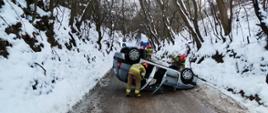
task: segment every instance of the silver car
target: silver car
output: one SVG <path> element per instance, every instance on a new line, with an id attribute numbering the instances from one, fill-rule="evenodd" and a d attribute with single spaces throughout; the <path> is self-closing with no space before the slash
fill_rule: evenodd
<path id="1" fill-rule="evenodd" d="M 146 56 L 144 56 L 144 52 L 142 49 L 138 49 L 134 47 L 124 47 L 120 52 L 116 52 L 114 56 L 113 67 L 113 71 L 118 79 L 121 81 L 126 83 L 127 81 L 128 72 L 132 64 L 145 62 L 149 65 L 145 72 L 147 72 L 144 78 L 145 78 L 142 82 L 142 86 L 141 90 L 146 89 L 152 89 L 154 94 L 156 92 L 164 86 L 164 88 L 169 87 L 173 89 L 188 89 L 193 88 L 197 85 L 196 84 L 197 77 L 190 68 L 181 69 L 181 71 L 178 71 L 171 67 L 173 67 L 174 66 L 169 66 L 169 67 L 150 61 L 142 59 Z"/>

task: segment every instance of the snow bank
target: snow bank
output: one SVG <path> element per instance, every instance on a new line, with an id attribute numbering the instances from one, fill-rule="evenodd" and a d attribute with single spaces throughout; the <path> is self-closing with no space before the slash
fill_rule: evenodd
<path id="1" fill-rule="evenodd" d="M 204 24 L 208 34 L 206 36 L 203 28 L 201 31 L 205 41 L 199 51 L 195 52 L 189 54 L 189 57 L 195 58 L 194 62 L 190 63 L 188 58 L 188 64 L 198 76 L 208 81 L 208 84 L 212 85 L 220 89 L 225 93 L 237 100 L 240 104 L 245 106 L 249 108 L 251 112 L 256 113 L 264 113 L 268 111 L 268 84 L 266 84 L 265 79 L 268 72 L 268 51 L 264 49 L 265 44 L 265 38 L 256 35 L 261 31 L 259 31 L 260 27 L 255 24 L 259 23 L 255 15 L 254 10 L 251 6 L 246 5 L 245 9 L 239 6 L 235 8 L 235 14 L 233 26 L 233 30 L 232 34 L 233 36 L 233 40 L 230 44 L 222 43 L 215 34 L 209 23 L 210 21 L 214 22 L 212 18 L 208 18 L 204 19 Z M 168 54 L 181 54 L 186 53 L 187 47 L 186 45 L 191 44 L 191 40 L 186 37 L 190 35 L 183 30 L 176 39 L 175 45 L 169 45 L 165 46 L 162 50 L 157 53 L 157 56 L 163 59 L 169 61 Z M 214 59 L 217 52 L 222 58 L 223 62 L 218 62 Z M 203 27 L 203 25 L 200 21 L 199 25 Z M 217 30 L 220 30 L 219 26 Z"/>
<path id="2" fill-rule="evenodd" d="M 66 49 L 65 43 L 69 43 L 70 38 L 69 33 L 70 29 L 68 25 L 69 14 L 70 12 L 67 8 L 59 7 L 55 9 L 55 14 L 62 15 L 60 19 L 62 21 L 55 21 L 54 28 L 55 38 L 62 46 L 62 50 L 57 47 L 52 47 L 47 41 L 47 37 L 45 31 L 41 31 L 37 29 L 30 23 L 26 17 L 23 17 L 23 10 L 9 0 L 4 0 L 5 4 L 0 10 L 1 19 L 0 20 L 0 39 L 6 40 L 13 45 L 11 47 L 7 47 L 9 54 L 8 59 L 1 56 L 0 57 L 0 113 L 65 113 L 77 102 L 81 99 L 83 95 L 93 88 L 100 78 L 102 78 L 109 70 L 112 66 L 112 60 L 113 50 L 108 55 L 105 51 L 108 46 L 103 46 L 103 50 L 99 51 L 95 48 L 98 46 L 93 43 L 96 38 L 97 40 L 97 34 L 94 27 L 88 32 L 88 39 L 90 40 L 84 41 L 80 40 L 76 35 L 72 34 L 76 43 L 76 47 L 74 47 L 70 50 Z M 32 37 L 34 32 L 39 33 L 36 36 L 37 44 L 43 44 L 41 52 L 34 52 L 22 38 L 16 38 L 16 35 L 12 33 L 8 35 L 5 31 L 6 28 L 19 22 L 23 23 L 19 35 L 28 34 Z M 38 13 L 42 16 L 50 14 L 50 13 L 38 8 Z M 21 4 L 21 7 L 25 7 L 25 0 L 17 0 L 17 4 Z M 115 43 L 114 50 L 119 49 L 119 44 L 116 40 Z M 107 40 L 109 39 L 106 33 L 103 40 Z"/>

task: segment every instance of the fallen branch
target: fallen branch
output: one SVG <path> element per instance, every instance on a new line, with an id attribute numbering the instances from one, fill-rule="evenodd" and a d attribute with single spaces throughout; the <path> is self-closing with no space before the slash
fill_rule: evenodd
<path id="1" fill-rule="evenodd" d="M 42 68 L 40 69 L 43 69 L 45 77 L 46 75 L 46 70 L 43 66 L 38 63 L 35 62 L 34 64 Z"/>
<path id="2" fill-rule="evenodd" d="M 1 16 L 0 17 L 8 26 L 10 26 L 6 20 Z"/>

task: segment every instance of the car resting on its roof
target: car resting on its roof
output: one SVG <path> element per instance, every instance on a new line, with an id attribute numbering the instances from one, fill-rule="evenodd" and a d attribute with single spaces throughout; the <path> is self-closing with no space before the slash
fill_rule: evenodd
<path id="1" fill-rule="evenodd" d="M 118 79 L 123 82 L 127 82 L 128 71 L 132 64 L 139 63 L 146 63 L 148 64 L 148 68 L 146 68 L 146 72 L 147 72 L 144 78 L 141 83 L 142 87 L 141 90 L 146 89 L 152 89 L 154 93 L 158 91 L 162 86 L 174 88 L 172 89 L 188 89 L 192 88 L 196 86 L 196 83 L 197 77 L 190 68 L 187 68 L 179 69 L 180 71 L 177 69 L 172 65 L 168 67 L 152 61 L 144 60 L 145 55 L 144 50 L 133 47 L 123 47 L 120 52 L 116 52 L 114 56 L 113 67 L 113 71 Z"/>

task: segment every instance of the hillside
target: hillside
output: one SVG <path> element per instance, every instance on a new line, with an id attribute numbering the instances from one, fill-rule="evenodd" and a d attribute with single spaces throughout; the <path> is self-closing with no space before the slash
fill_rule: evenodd
<path id="1" fill-rule="evenodd" d="M 223 40 L 219 40 L 218 36 L 215 35 L 215 28 L 219 30 L 221 29 L 220 26 L 210 26 L 213 22 L 213 17 L 206 18 L 203 22 L 199 22 L 199 26 L 207 26 L 206 31 L 203 29 L 200 30 L 205 41 L 203 44 L 201 49 L 197 51 L 192 51 L 189 55 L 188 63 L 187 65 L 193 69 L 199 76 L 205 80 L 205 83 L 210 85 L 221 90 L 226 94 L 232 97 L 243 105 L 250 109 L 254 113 L 265 113 L 268 109 L 268 89 L 266 81 L 265 83 L 266 76 L 268 72 L 268 52 L 265 48 L 266 44 L 266 37 L 262 34 L 259 26 L 257 25 L 259 22 L 255 15 L 253 7 L 250 3 L 245 3 L 247 4 L 240 5 L 235 8 L 234 11 L 236 15 L 234 19 L 232 29 L 234 30 L 231 34 L 233 38 L 232 41 L 227 42 L 223 42 Z M 188 48 L 195 48 L 192 44 L 192 40 L 186 36 L 189 36 L 188 31 L 184 31 L 180 33 L 176 39 L 175 45 L 171 45 L 167 46 L 157 53 L 157 57 L 165 59 L 163 60 L 169 61 L 169 58 L 167 56 L 174 54 L 183 54 L 187 53 Z"/>
<path id="2" fill-rule="evenodd" d="M 267 37 L 265 33 L 261 28 L 259 19 L 256 15 L 252 1 L 246 1 L 240 4 L 236 4 L 233 10 L 233 14 L 230 34 L 224 35 L 225 30 L 221 24 L 220 20 L 216 20 L 213 13 L 205 15 L 196 21 L 188 15 L 187 18 L 180 20 L 183 15 L 188 13 L 182 12 L 178 14 L 177 10 L 181 8 L 179 2 L 170 8 L 165 16 L 165 10 L 160 11 L 161 7 L 155 6 L 146 8 L 147 4 L 140 3 L 141 6 L 130 5 L 125 9 L 124 4 L 122 12 L 126 10 L 127 17 L 119 11 L 109 10 L 108 4 L 96 4 L 92 6 L 103 5 L 105 10 L 101 9 L 97 10 L 91 7 L 92 1 L 89 2 L 81 1 L 73 7 L 65 1 L 59 5 L 54 6 L 51 10 L 47 1 L 42 0 L 29 6 L 28 1 L 24 0 L 0 0 L 0 109 L 0 113 L 66 113 L 83 98 L 82 97 L 98 83 L 112 67 L 114 53 L 120 50 L 123 40 L 126 40 L 127 46 L 137 46 L 137 42 L 143 39 L 136 39 L 137 34 L 140 33 L 142 38 L 148 37 L 152 44 L 154 44 L 154 58 L 163 62 L 168 66 L 172 55 L 184 54 L 188 54 L 186 65 L 192 69 L 201 78 L 198 82 L 198 85 L 203 86 L 209 85 L 227 95 L 237 101 L 240 105 L 245 107 L 253 113 L 266 113 L 268 110 L 268 86 L 265 80 L 268 73 L 268 62 Z M 203 38 L 199 49 L 195 36 Z M 196 30 L 194 20 L 199 26 L 200 31 L 200 36 Z M 174 24 L 168 23 L 174 13 Z M 74 7 L 80 10 L 73 16 Z M 116 4 L 115 9 L 121 5 L 125 2 Z M 161 13 L 150 13 L 152 9 Z M 268 15 L 263 10 L 262 15 Z M 267 18 L 261 22 L 267 23 Z M 206 2 L 205 6 L 212 5 Z M 103 15 L 109 15 L 110 17 L 103 17 Z M 166 5 L 170 2 L 166 0 Z M 35 12 L 30 11 L 35 8 Z M 100 19 L 103 23 L 98 23 Z M 159 4 L 165 4 L 160 1 Z M 90 11 L 94 9 L 95 13 Z M 135 0 L 134 4 L 139 0 Z M 192 26 L 193 30 L 189 30 Z M 107 10 L 111 12 L 104 12 Z"/>
<path id="3" fill-rule="evenodd" d="M 0 73 L 0 107 L 1 105 L 0 113 L 46 113 L 65 112 L 75 103 L 82 98 L 83 94 L 95 86 L 95 85 L 112 66 L 112 52 L 118 49 L 120 43 L 115 41 L 115 44 L 112 51 L 108 55 L 108 47 L 104 47 L 100 52 L 97 48 L 98 44 L 95 44 L 97 34 L 95 27 L 83 29 L 88 32 L 72 33 L 69 24 L 70 9 L 61 6 L 54 9 L 54 15 L 55 19 L 49 19 L 51 12 L 42 9 L 38 7 L 35 22 L 31 21 L 32 16 L 27 14 L 26 9 L 26 2 L 23 0 L 17 0 L 16 4 L 8 0 L 3 0 L 4 5 L 1 5 L 0 12 Z M 103 35 L 105 40 L 109 43 L 110 39 L 107 33 Z M 119 37 L 116 33 L 116 37 Z"/>

